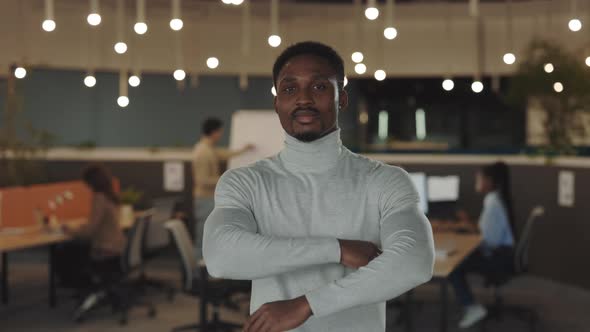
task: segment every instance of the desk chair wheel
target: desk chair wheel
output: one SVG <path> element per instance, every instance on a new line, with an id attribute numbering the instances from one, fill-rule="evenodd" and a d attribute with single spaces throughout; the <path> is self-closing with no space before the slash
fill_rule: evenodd
<path id="1" fill-rule="evenodd" d="M 122 326 L 126 326 L 128 323 L 128 319 L 127 315 L 124 315 L 124 316 L 120 318 L 119 323 Z"/>
<path id="2" fill-rule="evenodd" d="M 153 318 L 155 318 L 157 314 L 157 312 L 155 308 L 149 308 L 148 313 L 148 317 Z"/>

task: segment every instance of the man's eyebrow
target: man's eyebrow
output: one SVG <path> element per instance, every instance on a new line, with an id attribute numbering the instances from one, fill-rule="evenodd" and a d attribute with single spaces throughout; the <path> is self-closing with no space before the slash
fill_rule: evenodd
<path id="1" fill-rule="evenodd" d="M 312 77 L 314 79 L 322 79 L 329 80 L 332 76 L 333 75 L 317 74 Z"/>
<path id="2" fill-rule="evenodd" d="M 296 78 L 292 76 L 287 76 L 283 77 L 283 78 L 279 80 L 279 83 L 285 82 L 288 83 L 296 81 Z"/>
<path id="3" fill-rule="evenodd" d="M 320 74 L 316 74 L 312 76 L 312 79 L 315 80 L 321 79 L 322 80 L 329 80 L 333 75 Z M 293 82 L 297 80 L 297 78 L 293 76 L 285 76 L 279 80 L 279 84 L 283 82 L 289 83 Z"/>

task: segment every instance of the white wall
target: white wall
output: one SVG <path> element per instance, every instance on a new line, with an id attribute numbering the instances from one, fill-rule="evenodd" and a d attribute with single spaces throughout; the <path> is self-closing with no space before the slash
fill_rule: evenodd
<path id="1" fill-rule="evenodd" d="M 387 41 L 382 37 L 383 15 L 374 23 L 362 18 L 361 31 L 357 34 L 355 15 L 363 15 L 351 5 L 334 5 L 292 4 L 284 0 L 281 3 L 280 33 L 284 41 L 282 47 L 296 41 L 317 40 L 333 45 L 346 59 L 347 72 L 354 77 L 350 55 L 353 50 L 360 49 L 365 52 L 368 75 L 381 66 L 391 75 L 398 76 L 444 75 L 449 71 L 454 74 L 471 75 L 476 68 L 474 20 L 469 17 L 467 3 L 451 3 L 424 2 L 398 5 L 396 11 L 396 25 L 400 34 L 395 41 Z M 135 1 L 127 0 L 127 36 L 131 37 L 129 53 L 124 56 L 116 55 L 113 50 L 115 39 L 115 0 L 101 0 L 103 22 L 100 27 L 91 32 L 85 18 L 88 13 L 88 0 L 55 0 L 57 28 L 52 34 L 42 31 L 40 26 L 43 18 L 43 0 L 2 0 L 0 4 L 0 70 L 6 72 L 8 64 L 23 61 L 31 65 L 82 69 L 91 66 L 108 70 L 116 70 L 121 66 L 140 66 L 144 71 L 170 72 L 175 68 L 174 37 L 179 34 L 169 30 L 170 1 L 158 0 L 147 1 L 148 34 L 138 39 L 132 30 L 135 13 Z M 205 2 L 183 1 L 185 27 L 182 32 L 183 54 L 187 71 L 198 73 L 208 72 L 204 60 L 213 54 L 221 59 L 221 65 L 216 74 L 234 74 L 244 71 L 252 75 L 269 75 L 272 63 L 280 49 L 271 49 L 266 42 L 269 31 L 269 9 L 266 1 L 256 1 L 251 6 L 251 56 L 242 56 L 242 8 L 223 5 L 220 1 Z M 560 40 L 565 46 L 574 49 L 588 43 L 590 24 L 588 3 L 580 1 L 579 15 L 586 25 L 581 32 L 573 33 L 566 28 L 570 14 L 568 0 L 553 1 L 538 0 L 513 3 L 514 43 L 518 57 L 534 34 Z M 501 59 L 506 47 L 505 8 L 503 3 L 483 4 L 481 10 L 485 28 L 485 50 L 484 73 L 497 74 L 508 74 L 515 67 L 504 65 Z M 452 41 L 448 36 L 445 27 L 447 14 L 451 19 Z"/>

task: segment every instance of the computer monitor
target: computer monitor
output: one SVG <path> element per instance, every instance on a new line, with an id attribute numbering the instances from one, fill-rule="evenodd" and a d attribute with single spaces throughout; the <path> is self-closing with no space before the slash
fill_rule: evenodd
<path id="1" fill-rule="evenodd" d="M 459 183 L 460 181 L 459 176 L 451 175 L 449 176 L 429 176 L 427 182 L 428 198 L 429 202 L 444 202 L 457 201 L 459 197 Z"/>
<path id="2" fill-rule="evenodd" d="M 427 178 L 425 173 L 410 173 L 411 179 L 419 195 L 420 200 L 419 205 L 421 210 L 426 214 L 428 213 L 428 207 L 427 184 Z"/>
<path id="3" fill-rule="evenodd" d="M 447 176 L 429 176 L 427 179 L 427 188 L 429 207 L 429 211 L 428 216 L 433 219 L 441 219 L 446 220 L 451 219 L 455 219 L 455 217 L 457 206 L 457 202 L 459 198 L 459 190 L 460 180 L 459 176 L 453 175 Z"/>

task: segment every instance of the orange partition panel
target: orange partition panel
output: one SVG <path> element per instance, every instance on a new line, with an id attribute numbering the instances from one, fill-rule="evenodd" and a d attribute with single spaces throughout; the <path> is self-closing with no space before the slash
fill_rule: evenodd
<path id="1" fill-rule="evenodd" d="M 70 182 L 64 182 L 32 186 L 28 188 L 29 194 L 27 198 L 32 209 L 38 208 L 46 215 L 55 214 L 60 220 L 87 217 L 90 211 L 91 197 L 91 192 L 82 181 L 74 181 Z"/>
<path id="2" fill-rule="evenodd" d="M 28 190 L 22 187 L 12 187 L 0 189 L 0 227 L 23 227 L 23 225 L 30 225 L 34 220 L 32 212 L 33 210 L 26 198 Z"/>
<path id="3" fill-rule="evenodd" d="M 0 210 L 0 227 L 27 227 L 36 225 L 35 215 L 34 210 L 39 209 L 43 215 L 49 216 L 54 213 L 59 220 L 63 220 L 85 218 L 90 214 L 92 194 L 91 190 L 81 181 L 57 182 L 56 183 L 35 185 L 27 187 L 20 187 L 0 188 L 2 194 Z M 113 184 L 117 193 L 120 189 L 120 184 L 118 178 L 113 178 Z"/>

